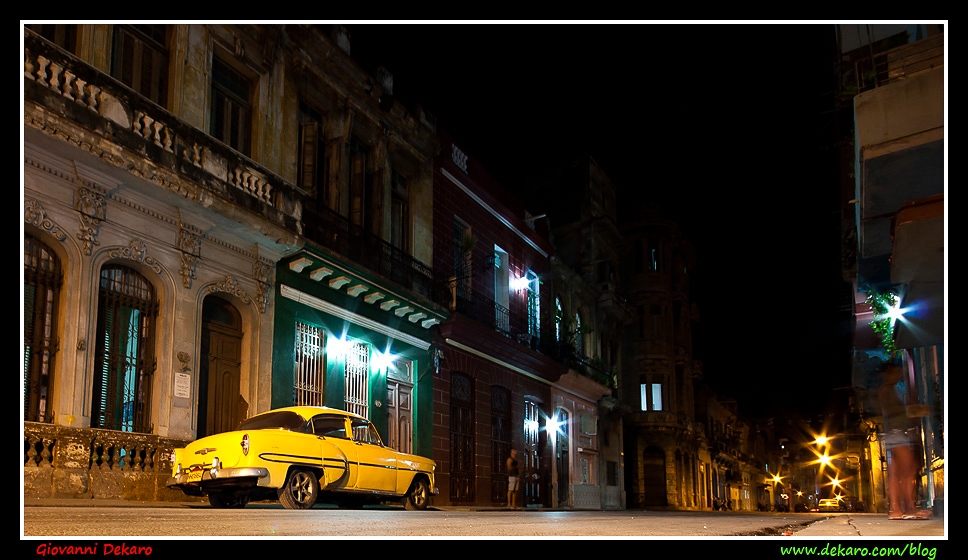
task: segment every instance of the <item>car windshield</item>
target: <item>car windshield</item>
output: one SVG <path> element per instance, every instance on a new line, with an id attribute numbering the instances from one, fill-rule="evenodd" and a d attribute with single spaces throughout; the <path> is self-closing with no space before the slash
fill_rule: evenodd
<path id="1" fill-rule="evenodd" d="M 300 415 L 291 411 L 280 411 L 278 412 L 271 412 L 255 416 L 244 421 L 239 425 L 238 430 L 273 429 L 283 429 L 293 431 L 303 431 L 307 421 Z"/>

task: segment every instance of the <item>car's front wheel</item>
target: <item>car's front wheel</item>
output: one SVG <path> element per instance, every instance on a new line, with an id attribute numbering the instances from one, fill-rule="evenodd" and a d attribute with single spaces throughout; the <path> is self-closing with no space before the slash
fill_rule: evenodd
<path id="1" fill-rule="evenodd" d="M 317 478 L 311 471 L 299 469 L 294 469 L 289 473 L 285 484 L 279 491 L 279 499 L 283 506 L 288 509 L 307 509 L 313 506 L 317 498 L 319 490 L 319 484 Z"/>
<path id="2" fill-rule="evenodd" d="M 423 510 L 427 508 L 429 504 L 431 495 L 429 485 L 425 479 L 421 478 L 414 481 L 404 501 L 405 509 L 410 511 Z"/>

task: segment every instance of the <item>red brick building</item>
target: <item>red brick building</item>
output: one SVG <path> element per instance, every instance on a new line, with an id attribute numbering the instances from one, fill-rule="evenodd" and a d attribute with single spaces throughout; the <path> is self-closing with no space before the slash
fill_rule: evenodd
<path id="1" fill-rule="evenodd" d="M 456 141 L 440 131 L 441 152 L 434 166 L 434 277 L 445 280 L 450 288 L 452 316 L 440 325 L 436 345 L 438 362 L 434 382 L 434 458 L 438 464 L 439 504 L 507 504 L 506 461 L 512 448 L 518 451 L 528 475 L 519 505 L 550 505 L 552 449 L 546 433 L 552 386 L 568 368 L 555 358 L 555 320 L 550 293 L 543 282 L 550 282 L 552 248 L 547 239 L 533 229 L 521 203 L 504 191 L 477 161 L 463 153 Z"/>

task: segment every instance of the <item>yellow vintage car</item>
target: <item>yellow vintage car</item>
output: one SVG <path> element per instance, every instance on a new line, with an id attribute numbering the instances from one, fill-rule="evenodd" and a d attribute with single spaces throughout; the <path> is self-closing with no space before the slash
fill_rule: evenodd
<path id="1" fill-rule="evenodd" d="M 435 461 L 420 456 L 398 452 L 383 445 L 375 427 L 365 418 L 345 411 L 324 407 L 298 406 L 277 409 L 248 418 L 235 430 L 202 438 L 172 452 L 172 474 L 166 485 L 194 496 L 207 495 L 211 506 L 221 508 L 242 508 L 251 500 L 278 499 L 284 507 L 291 509 L 309 509 L 321 498 L 343 507 L 359 507 L 368 502 L 400 500 L 408 510 L 423 510 L 429 505 L 431 494 L 435 494 Z"/>
<path id="2" fill-rule="evenodd" d="M 825 499 L 821 499 L 819 502 L 819 511 L 824 512 L 840 512 L 844 511 L 840 498 L 836 497 L 835 498 Z"/>

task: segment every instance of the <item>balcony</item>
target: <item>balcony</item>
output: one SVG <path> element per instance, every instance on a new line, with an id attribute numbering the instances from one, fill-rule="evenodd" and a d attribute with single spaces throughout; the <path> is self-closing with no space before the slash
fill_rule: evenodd
<path id="1" fill-rule="evenodd" d="M 242 225 L 239 231 L 263 231 L 264 241 L 291 240 L 299 232 L 304 193 L 261 165 L 223 144 L 107 75 L 29 31 L 24 30 L 24 112 L 25 134 L 40 132 L 86 152 L 111 168 L 132 175 L 192 203 L 201 205 L 229 219 L 225 222 Z"/>
<path id="2" fill-rule="evenodd" d="M 855 60 L 844 62 L 841 70 L 843 74 L 843 86 L 848 93 L 855 94 L 888 84 L 894 81 L 902 80 L 914 74 L 942 66 L 944 62 L 944 34 L 937 34 L 917 41 L 886 50 L 859 57 Z"/>
<path id="3" fill-rule="evenodd" d="M 348 219 L 326 208 L 317 208 L 301 189 L 169 112 L 115 80 L 31 32 L 24 31 L 24 101 L 38 108 L 25 110 L 26 126 L 66 140 L 118 169 L 139 176 L 156 185 L 228 218 L 223 224 L 239 224 L 239 232 L 259 231 L 272 242 L 298 244 L 297 236 L 302 236 L 429 300 L 446 305 L 446 291 L 438 292 L 431 269 L 383 240 L 351 224 Z"/>
<path id="4" fill-rule="evenodd" d="M 304 237 L 313 242 L 391 281 L 416 294 L 442 306 L 449 306 L 448 290 L 434 281 L 432 269 L 413 257 L 379 237 L 354 224 L 347 218 L 327 207 L 309 203 L 304 206 L 302 220 Z"/>

